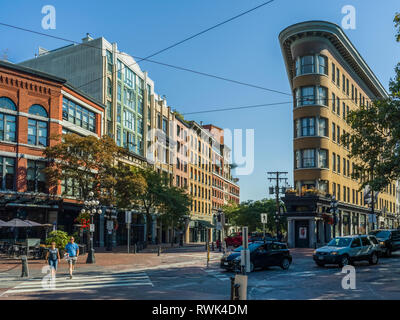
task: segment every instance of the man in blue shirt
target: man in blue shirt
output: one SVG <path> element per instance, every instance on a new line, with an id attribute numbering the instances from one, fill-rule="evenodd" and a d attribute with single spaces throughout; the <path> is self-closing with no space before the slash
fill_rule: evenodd
<path id="1" fill-rule="evenodd" d="M 74 237 L 70 237 L 70 242 L 65 246 L 65 250 L 67 255 L 67 260 L 69 264 L 69 269 L 70 279 L 72 279 L 72 273 L 74 269 L 79 253 L 79 247 L 74 241 Z"/>

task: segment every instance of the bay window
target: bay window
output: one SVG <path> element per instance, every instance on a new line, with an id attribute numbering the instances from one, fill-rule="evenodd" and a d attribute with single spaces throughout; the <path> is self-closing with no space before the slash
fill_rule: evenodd
<path id="1" fill-rule="evenodd" d="M 319 168 L 328 168 L 328 151 L 324 149 L 320 149 L 319 152 Z"/>
<path id="2" fill-rule="evenodd" d="M 295 62 L 296 76 L 307 74 L 317 73 L 322 74 L 328 74 L 327 65 L 327 59 L 326 57 L 322 55 L 317 54 L 315 55 L 307 55 L 300 57 L 297 58 Z"/>
<path id="3" fill-rule="evenodd" d="M 327 90 L 325 87 L 319 86 L 305 86 L 295 90 L 296 102 L 296 106 L 298 107 L 308 105 L 313 105 L 318 104 L 327 106 Z"/>
<path id="4" fill-rule="evenodd" d="M 315 167 L 315 149 L 305 149 L 303 150 L 302 151 L 302 167 L 305 168 L 310 168 Z"/>

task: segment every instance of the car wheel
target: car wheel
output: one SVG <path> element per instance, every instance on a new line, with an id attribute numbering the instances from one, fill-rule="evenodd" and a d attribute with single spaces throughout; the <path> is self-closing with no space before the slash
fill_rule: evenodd
<path id="1" fill-rule="evenodd" d="M 392 256 L 392 252 L 391 249 L 388 248 L 386 251 L 385 255 L 387 256 L 385 257 L 391 257 Z"/>
<path id="2" fill-rule="evenodd" d="M 343 255 L 340 260 L 339 265 L 341 267 L 345 266 L 349 264 L 349 259 L 347 255 Z"/>
<path id="3" fill-rule="evenodd" d="M 377 264 L 379 259 L 377 253 L 375 252 L 373 252 L 370 257 L 369 262 L 372 266 L 373 265 Z"/>
<path id="4" fill-rule="evenodd" d="M 319 267 L 323 267 L 326 265 L 324 263 L 320 262 L 316 262 L 316 263 Z"/>
<path id="5" fill-rule="evenodd" d="M 289 269 L 290 265 L 290 262 L 288 258 L 283 258 L 285 259 L 282 259 L 281 263 L 281 267 L 284 271 L 285 270 Z"/>
<path id="6" fill-rule="evenodd" d="M 254 265 L 251 261 L 250 263 L 250 272 L 253 272 L 254 270 Z"/>

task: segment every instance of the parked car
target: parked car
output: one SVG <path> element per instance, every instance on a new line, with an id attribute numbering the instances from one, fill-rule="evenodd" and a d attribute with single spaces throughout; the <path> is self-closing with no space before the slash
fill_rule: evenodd
<path id="1" fill-rule="evenodd" d="M 286 271 L 289 268 L 292 261 L 292 258 L 286 244 L 278 242 L 266 241 L 268 242 L 253 242 L 249 244 L 250 258 L 250 271 L 253 272 L 257 268 L 265 268 L 271 266 L 279 266 Z M 239 271 L 240 269 L 241 253 L 242 245 L 231 252 L 222 257 L 220 266 L 226 270 L 235 271 Z"/>
<path id="2" fill-rule="evenodd" d="M 394 251 L 400 250 L 400 230 L 396 229 L 377 229 L 379 230 L 374 230 L 369 233 L 371 235 L 375 236 L 378 240 L 383 251 L 385 255 L 385 256 L 390 257 Z"/>
<path id="3" fill-rule="evenodd" d="M 264 234 L 261 232 L 253 232 L 255 233 L 251 233 L 249 240 L 250 241 L 252 242 L 257 241 L 277 241 L 277 239 L 273 237 L 272 236 L 270 233 L 266 233 L 264 239 Z"/>
<path id="4" fill-rule="evenodd" d="M 225 239 L 226 245 L 229 246 L 237 247 L 241 245 L 242 245 L 242 233 L 240 232 L 236 232 L 238 233 L 233 233 L 227 237 Z M 251 242 L 251 238 L 249 234 L 248 239 L 248 241 Z"/>
<path id="5" fill-rule="evenodd" d="M 367 235 L 354 235 L 352 236 L 336 237 L 329 242 L 327 246 L 321 247 L 314 251 L 313 258 L 316 264 L 321 267 L 327 264 L 337 264 L 341 267 L 358 261 L 367 260 L 371 264 L 377 264 L 379 259 L 379 249 L 377 245 L 373 243 Z"/>

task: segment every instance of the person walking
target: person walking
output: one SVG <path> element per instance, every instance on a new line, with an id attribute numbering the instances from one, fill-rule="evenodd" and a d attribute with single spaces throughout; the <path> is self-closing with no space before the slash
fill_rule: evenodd
<path id="1" fill-rule="evenodd" d="M 71 236 L 70 241 L 65 247 L 66 254 L 67 256 L 66 258 L 69 265 L 69 271 L 70 279 L 74 278 L 73 277 L 73 271 L 75 267 L 77 260 L 78 255 L 79 257 L 79 247 L 74 241 L 74 237 L 72 237 Z"/>
<path id="2" fill-rule="evenodd" d="M 53 279 L 55 278 L 57 269 L 58 263 L 60 260 L 60 256 L 58 248 L 56 248 L 56 244 L 53 240 L 51 243 L 51 247 L 48 250 L 46 254 L 46 258 L 45 260 L 47 261 L 51 268 L 51 274 Z"/>

